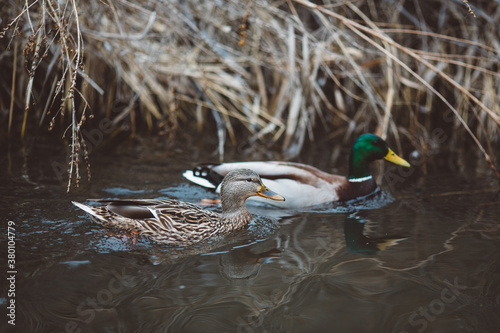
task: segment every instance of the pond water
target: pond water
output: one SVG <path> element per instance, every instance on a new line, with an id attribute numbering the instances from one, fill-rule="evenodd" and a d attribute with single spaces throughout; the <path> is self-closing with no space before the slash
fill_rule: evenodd
<path id="1" fill-rule="evenodd" d="M 247 228 L 224 239 L 189 248 L 170 248 L 158 245 L 143 237 L 131 237 L 96 225 L 86 215 L 71 204 L 71 200 L 84 201 L 88 198 L 175 198 L 200 204 L 203 198 L 218 198 L 214 193 L 186 182 L 180 174 L 197 161 L 215 161 L 214 157 L 189 148 L 146 148 L 136 144 L 123 144 L 116 153 L 98 152 L 91 156 L 92 181 L 67 194 L 50 161 L 65 158 L 58 150 L 42 145 L 27 151 L 12 149 L 2 156 L 0 181 L 2 229 L 6 236 L 8 220 L 15 223 L 15 274 L 7 267 L 8 243 L 4 236 L 1 241 L 2 289 L 0 303 L 5 310 L 15 299 L 15 327 L 2 310 L 1 332 L 498 332 L 500 327 L 500 199 L 497 182 L 488 168 L 479 163 L 470 165 L 453 156 L 433 156 L 424 173 L 422 165 L 405 174 L 396 167 L 377 162 L 373 169 L 383 190 L 373 197 L 350 204 L 297 211 L 288 211 L 267 207 L 247 205 L 256 218 Z M 308 162 L 328 171 L 336 171 L 322 157 Z M 219 206 L 206 207 L 219 212 Z M 13 287 L 16 295 L 7 296 Z"/>

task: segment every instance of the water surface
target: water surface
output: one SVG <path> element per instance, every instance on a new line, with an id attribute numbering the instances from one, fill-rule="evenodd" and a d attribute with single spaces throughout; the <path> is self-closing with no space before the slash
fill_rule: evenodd
<path id="1" fill-rule="evenodd" d="M 428 168 L 426 175 L 418 168 L 395 183 L 388 183 L 387 172 L 399 174 L 396 167 L 376 171 L 383 190 L 374 197 L 350 204 L 297 211 L 285 211 L 267 207 L 248 206 L 255 218 L 249 227 L 225 238 L 190 248 L 170 248 L 158 245 L 143 237 L 135 238 L 95 225 L 84 213 L 73 206 L 70 200 L 83 201 L 88 198 L 172 198 L 198 203 L 204 198 L 218 198 L 214 193 L 189 184 L 182 179 L 181 172 L 198 160 L 214 160 L 210 156 L 187 148 L 161 151 L 125 145 L 116 153 L 97 153 L 91 157 L 92 184 L 82 181 L 82 187 L 67 194 L 50 165 L 54 151 L 45 147 L 25 153 L 13 152 L 2 158 L 3 173 L 0 177 L 1 211 L 5 231 L 6 221 L 14 221 L 16 230 L 16 327 L 8 325 L 4 317 L 0 322 L 1 331 L 26 332 L 497 332 L 500 327 L 500 198 L 497 190 L 498 184 L 487 168 L 476 166 L 453 169 L 449 163 Z M 3 282 L 0 302 L 4 310 L 9 300 Z M 7 243 L 4 237 L 1 248 L 2 256 L 7 257 Z M 2 258 L 2 274 L 8 271 Z M 216 206 L 207 209 L 221 210 Z"/>

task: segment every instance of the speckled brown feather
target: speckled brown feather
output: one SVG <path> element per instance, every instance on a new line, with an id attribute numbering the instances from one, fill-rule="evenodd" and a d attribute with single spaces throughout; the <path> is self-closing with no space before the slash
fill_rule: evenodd
<path id="1" fill-rule="evenodd" d="M 191 245 L 199 242 L 199 241 L 219 235 L 223 235 L 241 228 L 250 222 L 252 218 L 248 211 L 232 219 L 225 218 L 220 214 L 205 210 L 194 204 L 172 200 L 135 201 L 134 204 L 139 208 L 148 207 L 157 217 L 138 219 L 129 218 L 116 214 L 109 209 L 109 205 L 120 204 L 120 200 L 106 200 L 107 205 L 98 207 L 86 206 L 94 212 L 91 214 L 94 221 L 107 227 L 113 227 L 128 230 L 135 230 L 160 243 L 171 245 Z"/>
<path id="2" fill-rule="evenodd" d="M 229 233 L 243 227 L 251 221 L 252 217 L 245 207 L 245 201 L 249 196 L 261 195 L 265 192 L 268 198 L 274 200 L 284 200 L 284 198 L 264 187 L 258 174 L 248 169 L 238 169 L 228 174 L 223 183 L 226 189 L 221 192 L 222 214 L 205 210 L 196 205 L 171 199 L 163 200 L 94 200 L 105 205 L 98 207 L 93 207 L 73 202 L 77 206 L 92 216 L 93 220 L 103 225 L 129 230 L 135 230 L 162 244 L 188 246 L 212 237 Z"/>

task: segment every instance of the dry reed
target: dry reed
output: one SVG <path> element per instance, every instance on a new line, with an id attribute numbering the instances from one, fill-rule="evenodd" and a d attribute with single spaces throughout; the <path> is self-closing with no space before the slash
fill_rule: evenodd
<path id="1" fill-rule="evenodd" d="M 49 129 L 64 128 L 63 137 L 70 139 L 68 191 L 73 181 L 78 185 L 81 156 L 88 160 L 82 131 L 91 117 L 111 119 L 117 132 L 124 123 L 135 133 L 138 118 L 147 130 L 174 135 L 180 124 L 194 123 L 200 131 L 212 117 L 217 127 L 219 157 L 223 158 L 226 135 L 234 145 L 239 140 L 278 146 L 291 158 L 298 155 L 306 141 L 317 141 L 315 128 L 322 127 L 333 133 L 331 139 L 342 134 L 347 138 L 369 131 L 394 139 L 400 147 L 403 138 L 424 154 L 434 143 L 433 130 L 440 127 L 449 132 L 449 146 L 465 131 L 494 170 L 493 144 L 498 144 L 500 117 L 499 31 L 500 9 L 498 2 L 439 1 L 411 2 L 342 1 L 323 1 L 319 4 L 304 0 L 269 1 L 255 0 L 246 3 L 232 0 L 206 1 L 137 1 L 115 0 L 63 1 L 37 0 L 1 7 L 2 16 L 11 18 L 10 22 L 2 21 L 1 42 L 7 47 L 0 55 L 3 67 L 10 70 L 11 87 L 3 86 L 1 94 L 10 97 L 8 131 L 20 123 L 19 136 L 25 137 L 29 123 Z M 24 45 L 24 66 L 20 62 L 19 45 Z M 16 109 L 24 110 L 21 116 L 16 116 Z"/>

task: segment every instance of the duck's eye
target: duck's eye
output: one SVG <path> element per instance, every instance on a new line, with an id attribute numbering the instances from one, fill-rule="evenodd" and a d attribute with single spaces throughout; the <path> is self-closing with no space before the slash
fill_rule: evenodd
<path id="1" fill-rule="evenodd" d="M 247 178 L 246 181 L 248 182 L 252 182 L 252 179 L 251 178 Z"/>
<path id="2" fill-rule="evenodd" d="M 375 139 L 372 143 L 373 145 L 377 145 L 381 142 L 380 141 L 379 139 Z"/>

